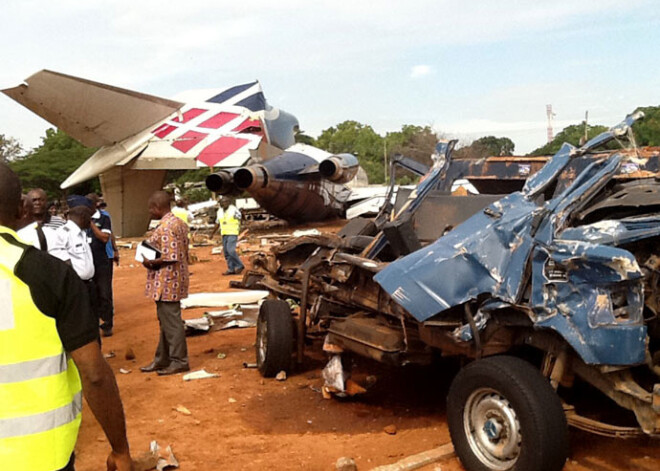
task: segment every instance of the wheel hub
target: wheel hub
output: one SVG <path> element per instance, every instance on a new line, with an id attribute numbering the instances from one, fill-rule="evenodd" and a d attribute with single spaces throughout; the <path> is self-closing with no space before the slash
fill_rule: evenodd
<path id="1" fill-rule="evenodd" d="M 492 419 L 490 419 L 484 423 L 483 431 L 490 440 L 496 440 L 500 438 L 503 429 L 503 425 L 499 422 Z"/>
<path id="2" fill-rule="evenodd" d="M 257 344 L 257 355 L 258 363 L 263 364 L 266 358 L 267 344 L 267 323 L 259 318 L 258 322 L 259 324 Z"/>
<path id="3" fill-rule="evenodd" d="M 493 470 L 509 470 L 517 460 L 521 450 L 522 437 L 516 412 L 506 398 L 493 389 L 487 388 L 482 388 L 473 392 L 468 398 L 464 411 L 464 425 L 469 444 L 473 451 L 480 461 Z"/>

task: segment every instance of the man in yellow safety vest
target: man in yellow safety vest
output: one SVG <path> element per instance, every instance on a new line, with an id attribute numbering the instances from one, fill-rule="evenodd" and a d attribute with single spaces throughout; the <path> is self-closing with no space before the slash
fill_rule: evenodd
<path id="1" fill-rule="evenodd" d="M 236 251 L 236 246 L 240 228 L 241 213 L 233 203 L 230 198 L 225 196 L 221 199 L 220 204 L 216 219 L 216 224 L 211 235 L 211 239 L 219 226 L 222 239 L 223 248 L 223 252 L 227 265 L 227 271 L 222 274 L 227 275 L 239 274 L 243 271 L 244 267 Z"/>
<path id="2" fill-rule="evenodd" d="M 21 213 L 21 186 L 18 177 L 7 165 L 0 163 L 0 466 L 5 470 L 48 471 L 73 471 L 74 451 L 81 419 L 82 393 L 113 447 L 106 464 L 109 471 L 133 471 L 127 440 L 123 408 L 114 375 L 102 355 L 98 340 L 98 321 L 92 311 L 86 286 L 67 264 L 23 242 L 15 232 Z"/>

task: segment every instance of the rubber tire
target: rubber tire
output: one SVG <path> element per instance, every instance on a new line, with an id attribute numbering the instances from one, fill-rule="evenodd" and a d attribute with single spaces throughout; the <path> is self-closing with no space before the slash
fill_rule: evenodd
<path id="1" fill-rule="evenodd" d="M 286 301 L 270 299 L 263 302 L 260 308 L 257 324 L 257 333 L 256 348 L 257 368 L 263 377 L 274 377 L 281 371 L 289 372 L 292 362 L 294 326 L 292 312 Z M 265 335 L 266 346 L 263 359 L 259 353 L 261 338 Z"/>
<path id="2" fill-rule="evenodd" d="M 474 454 L 467 439 L 463 421 L 464 410 L 467 400 L 473 392 L 481 388 L 492 388 L 507 400 L 516 414 L 520 427 L 522 439 L 519 456 L 514 465 L 509 469 L 517 471 L 558 471 L 562 469 L 567 459 L 569 450 L 567 421 L 559 398 L 547 379 L 534 367 L 526 361 L 510 356 L 497 356 L 475 361 L 462 369 L 453 381 L 448 394 L 447 407 L 448 424 L 452 441 L 457 455 L 467 471 L 491 471 L 496 468 L 484 463 Z"/>

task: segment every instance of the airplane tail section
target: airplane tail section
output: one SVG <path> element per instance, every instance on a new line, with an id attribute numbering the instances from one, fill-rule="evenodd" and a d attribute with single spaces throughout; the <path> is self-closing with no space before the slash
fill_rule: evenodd
<path id="1" fill-rule="evenodd" d="M 183 103 L 116 87 L 47 70 L 43 70 L 31 76 L 22 84 L 17 87 L 1 90 L 5 94 L 66 133 L 86 146 L 91 147 L 111 146 L 163 120 L 181 108 Z"/>

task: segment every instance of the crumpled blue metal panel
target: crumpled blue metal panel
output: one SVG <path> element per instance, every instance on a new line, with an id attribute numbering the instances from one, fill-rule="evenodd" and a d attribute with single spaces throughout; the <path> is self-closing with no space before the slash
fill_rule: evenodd
<path id="1" fill-rule="evenodd" d="M 630 252 L 619 248 L 579 241 L 556 241 L 552 248 L 537 246 L 533 255 L 532 296 L 531 302 L 535 315 L 535 326 L 554 329 L 570 344 L 587 364 L 625 365 L 642 363 L 645 357 L 647 333 L 642 317 L 643 300 L 642 273 L 635 259 Z"/>
<path id="2" fill-rule="evenodd" d="M 531 256 L 532 295 L 527 306 L 534 312 L 536 326 L 554 329 L 570 343 L 588 364 L 635 364 L 644 360 L 646 330 L 641 317 L 643 302 L 640 270 L 632 254 L 624 250 L 601 244 L 616 240 L 633 240 L 660 233 L 649 218 L 624 220 L 616 227 L 595 226 L 564 230 L 572 214 L 584 207 L 613 177 L 619 168 L 621 157 L 616 154 L 588 165 L 561 194 L 544 203 L 539 198 L 557 179 L 572 157 L 581 155 L 627 132 L 637 116 L 628 116 L 621 124 L 593 139 L 579 149 L 565 144 L 552 160 L 528 180 L 522 192 L 514 193 L 490 205 L 432 244 L 390 264 L 373 278 L 416 319 L 422 322 L 449 308 L 458 306 L 487 293 L 493 299 L 513 304 L 520 303 Z"/>
<path id="3" fill-rule="evenodd" d="M 660 235 L 660 216 L 643 216 L 639 217 L 631 217 L 618 220 L 610 220 L 600 221 L 592 224 L 566 229 L 561 234 L 561 240 L 578 240 L 587 241 L 596 244 L 611 245 L 618 246 Z"/>
<path id="4" fill-rule="evenodd" d="M 531 230 L 534 217 L 539 208 L 520 193 L 514 193 L 494 203 L 430 245 L 390 264 L 375 276 L 375 280 L 400 304 L 418 320 L 423 321 L 443 310 L 474 298 L 483 293 L 490 293 L 499 298 L 511 302 L 517 302 L 523 275 L 522 269 L 525 265 L 532 245 Z"/>

